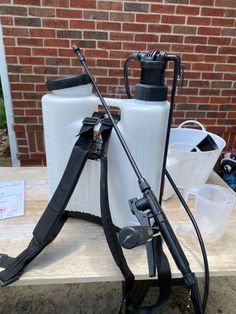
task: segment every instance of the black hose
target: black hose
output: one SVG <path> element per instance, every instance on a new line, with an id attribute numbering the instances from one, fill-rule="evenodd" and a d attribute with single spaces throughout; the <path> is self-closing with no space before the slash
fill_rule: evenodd
<path id="1" fill-rule="evenodd" d="M 130 90 L 130 88 L 128 80 L 128 66 L 131 61 L 135 60 L 137 59 L 133 56 L 131 56 L 127 58 L 124 64 L 124 83 L 126 91 L 128 98 L 132 98 Z"/>
<path id="2" fill-rule="evenodd" d="M 205 247 L 203 239 L 198 226 L 194 217 L 183 197 L 174 182 L 167 170 L 165 170 L 165 172 L 166 176 L 174 190 L 177 196 L 182 204 L 190 219 L 196 232 L 199 243 L 201 250 L 203 258 L 205 273 L 205 277 L 204 292 L 202 304 L 203 312 L 204 314 L 206 307 L 208 298 L 209 290 L 209 280 L 210 282 L 209 273 L 209 268 L 207 256 Z"/>

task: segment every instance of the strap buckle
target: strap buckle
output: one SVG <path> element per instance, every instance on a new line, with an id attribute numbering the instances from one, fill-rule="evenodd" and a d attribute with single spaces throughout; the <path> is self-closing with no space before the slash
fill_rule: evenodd
<path id="1" fill-rule="evenodd" d="M 82 123 L 84 124 L 82 125 L 94 126 L 99 123 L 101 119 L 97 117 L 85 117 Z"/>

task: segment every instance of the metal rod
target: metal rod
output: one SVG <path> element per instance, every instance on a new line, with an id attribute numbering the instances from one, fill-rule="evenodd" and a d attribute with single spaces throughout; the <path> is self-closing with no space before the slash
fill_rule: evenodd
<path id="1" fill-rule="evenodd" d="M 89 76 L 98 96 L 107 114 L 111 121 L 115 131 L 126 154 L 135 173 L 137 177 L 139 182 L 143 182 L 145 180 L 144 179 L 132 155 L 118 127 L 113 118 L 108 106 L 105 101 L 99 90 L 95 81 L 92 75 L 85 62 L 85 58 L 84 57 L 81 53 L 79 48 L 78 47 L 74 45 L 73 47 L 73 51 L 77 54 L 78 58 L 78 59 L 83 66 L 86 72 Z"/>

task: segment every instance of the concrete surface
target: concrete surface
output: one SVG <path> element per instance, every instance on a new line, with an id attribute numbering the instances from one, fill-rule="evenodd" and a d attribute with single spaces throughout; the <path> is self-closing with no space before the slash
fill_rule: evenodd
<path id="1" fill-rule="evenodd" d="M 24 313 L 37 314 L 87 314 L 105 314 L 118 313 L 121 296 L 121 284 L 117 282 L 107 282 L 109 283 L 79 284 L 26 286 L 16 287 L 9 286 L 0 289 L 0 314 L 20 314 Z M 230 314 L 236 313 L 236 278 L 212 278 L 208 304 L 206 314 L 215 314 L 219 313 Z M 184 313 L 189 314 L 193 313 L 193 309 L 187 307 L 188 295 L 185 288 L 174 287 L 170 304 L 163 309 L 162 314 L 177 314 Z"/>

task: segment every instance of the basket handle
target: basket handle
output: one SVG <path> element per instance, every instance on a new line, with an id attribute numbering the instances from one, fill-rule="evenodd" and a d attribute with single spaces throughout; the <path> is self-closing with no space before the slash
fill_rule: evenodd
<path id="1" fill-rule="evenodd" d="M 191 146 L 192 148 L 192 145 L 187 143 L 172 143 L 169 145 L 170 149 L 170 153 L 172 149 L 173 150 L 176 150 L 172 147 L 180 145 L 181 147 L 181 145 L 184 146 Z M 201 152 L 201 150 L 196 146 L 194 147 L 193 147 L 196 151 L 197 152 Z"/>
<path id="2" fill-rule="evenodd" d="M 190 123 L 193 124 L 197 124 L 203 131 L 207 131 L 206 130 L 203 125 L 199 122 L 195 120 L 187 120 L 183 122 L 177 127 L 180 128 L 181 128 L 185 125 Z"/>

